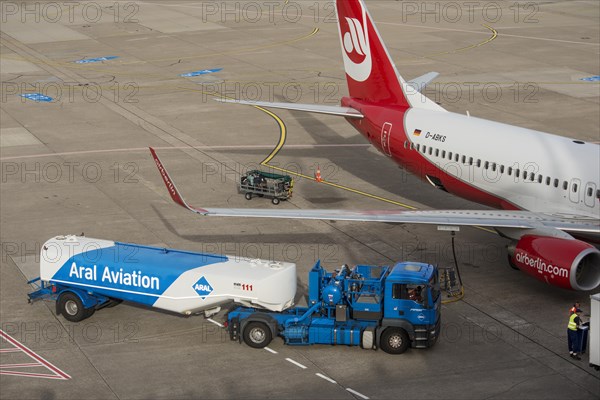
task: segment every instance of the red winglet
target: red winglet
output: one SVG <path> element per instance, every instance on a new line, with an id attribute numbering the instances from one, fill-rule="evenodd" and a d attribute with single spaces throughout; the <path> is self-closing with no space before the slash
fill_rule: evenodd
<path id="1" fill-rule="evenodd" d="M 171 197 L 174 202 L 187 209 L 194 212 L 204 214 L 208 214 L 208 211 L 200 208 L 195 208 L 188 205 L 183 198 L 177 189 L 173 181 L 157 155 L 155 151 L 152 147 L 148 147 L 152 155 L 163 180 Z"/>

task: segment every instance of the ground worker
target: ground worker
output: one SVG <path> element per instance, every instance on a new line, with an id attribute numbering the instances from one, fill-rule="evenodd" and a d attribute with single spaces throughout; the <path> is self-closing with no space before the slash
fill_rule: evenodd
<path id="1" fill-rule="evenodd" d="M 581 324 L 580 313 L 581 315 L 581 309 L 577 308 L 573 314 L 569 317 L 568 330 L 567 328 L 568 338 L 568 342 L 569 352 L 571 357 L 577 360 L 581 360 L 580 356 L 577 354 L 581 347 L 579 340 L 579 334 L 577 330 Z"/>
<path id="2" fill-rule="evenodd" d="M 569 315 L 570 316 L 575 313 L 578 308 L 580 308 L 580 302 L 578 301 L 576 301 L 573 306 L 573 307 L 570 308 Z"/>

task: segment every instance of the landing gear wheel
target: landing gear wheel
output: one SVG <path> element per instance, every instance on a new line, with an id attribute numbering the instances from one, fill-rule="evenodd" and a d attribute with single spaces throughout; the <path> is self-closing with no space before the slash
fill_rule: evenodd
<path id="1" fill-rule="evenodd" d="M 519 271 L 521 270 L 515 265 L 515 264 L 512 259 L 511 255 L 509 253 L 507 256 L 509 266 L 513 269 Z"/>
<path id="2" fill-rule="evenodd" d="M 251 200 L 252 198 L 252 194 L 250 193 L 246 193 L 245 196 L 246 200 Z"/>
<path id="3" fill-rule="evenodd" d="M 92 308 L 87 310 L 85 309 L 81 300 L 78 296 L 70 292 L 66 292 L 61 295 L 58 301 L 58 309 L 59 313 L 63 315 L 65 319 L 71 322 L 78 322 L 82 320 L 87 318 L 93 314 L 95 310 Z"/>
<path id="4" fill-rule="evenodd" d="M 248 346 L 259 349 L 266 347 L 270 343 L 272 339 L 272 335 L 270 330 L 268 326 L 264 323 L 260 322 L 251 322 L 246 325 L 243 333 L 243 337 L 244 341 Z"/>
<path id="5" fill-rule="evenodd" d="M 408 335 L 403 329 L 397 328 L 388 328 L 382 333 L 380 345 L 381 349 L 387 353 L 392 354 L 402 354 L 409 348 L 410 342 Z"/>
<path id="6" fill-rule="evenodd" d="M 280 204 L 280 200 L 277 198 L 273 198 L 272 201 L 273 204 L 276 205 Z"/>

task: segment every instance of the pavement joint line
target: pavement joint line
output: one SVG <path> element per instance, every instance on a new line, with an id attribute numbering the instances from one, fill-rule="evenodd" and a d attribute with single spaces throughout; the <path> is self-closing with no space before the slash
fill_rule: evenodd
<path id="1" fill-rule="evenodd" d="M 269 352 L 273 354 L 278 354 L 278 352 L 268 347 L 265 347 L 264 349 Z"/>
<path id="2" fill-rule="evenodd" d="M 208 321 L 222 328 L 224 328 L 224 325 L 216 321 L 211 318 L 207 318 Z"/>
<path id="3" fill-rule="evenodd" d="M 290 358 L 286 358 L 286 362 L 287 361 L 301 368 L 302 369 L 307 369 L 307 367 L 300 363 Z"/>
<path id="4" fill-rule="evenodd" d="M 330 378 L 327 376 L 320 373 L 316 373 L 315 375 L 325 380 L 331 382 L 329 383 L 337 384 L 337 382 L 331 378 Z"/>
<path id="5" fill-rule="evenodd" d="M 369 398 L 361 393 L 354 390 L 350 388 L 346 388 L 347 391 L 363 399 L 368 400 Z"/>
<path id="6" fill-rule="evenodd" d="M 58 156 L 79 155 L 105 153 L 113 153 L 124 152 L 128 153 L 138 151 L 148 152 L 148 147 L 135 147 L 131 148 L 121 148 L 90 150 L 84 150 L 67 152 L 49 153 L 23 155 L 19 156 L 0 157 L 0 161 L 6 161 L 18 159 L 39 158 Z M 152 147 L 156 150 L 166 151 L 171 150 L 179 150 L 191 148 L 205 150 L 211 150 L 248 149 L 271 149 L 273 145 L 218 145 L 214 146 L 206 145 L 201 146 L 160 146 Z M 295 145 L 289 145 L 285 148 L 299 149 L 349 147 L 367 147 L 372 146 L 369 144 L 299 144 Z"/>

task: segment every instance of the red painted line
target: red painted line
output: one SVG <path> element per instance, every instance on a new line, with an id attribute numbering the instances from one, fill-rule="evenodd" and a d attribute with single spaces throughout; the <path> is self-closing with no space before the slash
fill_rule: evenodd
<path id="1" fill-rule="evenodd" d="M 22 351 L 18 348 L 8 348 L 6 349 L 0 349 L 0 353 L 5 353 L 18 352 Z"/>
<path id="2" fill-rule="evenodd" d="M 17 341 L 13 338 L 0 329 L 0 337 L 2 337 L 9 342 L 20 349 L 32 358 L 42 364 L 47 368 L 64 379 L 70 379 L 71 377 L 67 374 L 28 348 L 24 345 Z M 5 372 L 10 372 L 9 370 Z"/>
<path id="3" fill-rule="evenodd" d="M 0 369 L 11 368 L 21 368 L 32 367 L 45 366 L 39 363 L 22 363 L 20 364 L 6 364 L 0 365 Z"/>
<path id="4" fill-rule="evenodd" d="M 53 379 L 64 380 L 69 379 L 62 376 L 47 374 L 32 373 L 17 371 L 0 371 L 0 375 L 9 375 L 18 376 L 33 377 L 40 378 Z"/>

